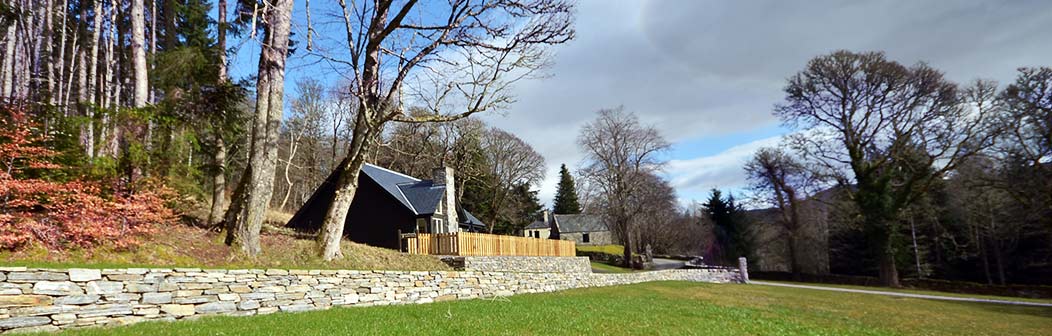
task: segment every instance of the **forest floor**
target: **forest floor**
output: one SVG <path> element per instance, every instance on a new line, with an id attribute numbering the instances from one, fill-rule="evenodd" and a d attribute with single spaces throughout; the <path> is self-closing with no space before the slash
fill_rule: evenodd
<path id="1" fill-rule="evenodd" d="M 580 289 L 552 293 L 520 295 L 501 299 L 483 299 L 414 305 L 339 308 L 303 313 L 285 313 L 248 317 L 208 317 L 191 321 L 143 323 L 124 327 L 73 330 L 63 333 L 70 335 L 270 335 L 281 334 L 320 335 L 352 334 L 403 335 L 571 335 L 592 334 L 615 335 L 948 335 L 1046 335 L 1052 328 L 1052 308 L 932 300 L 770 286 L 669 282 L 653 282 L 622 286 Z"/>
<path id="2" fill-rule="evenodd" d="M 263 254 L 255 258 L 246 257 L 223 243 L 224 233 L 183 225 L 172 225 L 161 228 L 154 234 L 144 239 L 139 246 L 129 249 L 120 249 L 105 245 L 93 248 L 56 250 L 39 245 L 33 245 L 18 251 L 0 251 L 0 258 L 5 266 L 22 266 L 44 268 L 111 268 L 134 267 L 167 268 L 176 267 L 233 269 L 248 268 L 389 270 L 451 270 L 448 266 L 432 256 L 403 254 L 392 250 L 344 241 L 342 248 L 344 257 L 331 262 L 323 261 L 315 255 L 315 241 L 310 237 L 300 237 L 270 226 L 261 236 Z"/>

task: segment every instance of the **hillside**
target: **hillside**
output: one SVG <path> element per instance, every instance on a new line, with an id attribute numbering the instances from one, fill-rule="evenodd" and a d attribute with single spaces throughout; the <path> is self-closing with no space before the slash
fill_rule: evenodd
<path id="1" fill-rule="evenodd" d="M 39 245 L 32 245 L 15 252 L 7 251 L 0 252 L 0 260 L 4 260 L 4 266 L 19 266 L 65 268 L 79 267 L 98 268 L 131 267 L 251 268 L 330 269 L 389 270 L 450 270 L 447 266 L 436 258 L 429 256 L 403 254 L 392 250 L 368 246 L 347 241 L 343 243 L 344 258 L 331 262 L 325 262 L 314 256 L 315 242 L 308 237 L 298 237 L 268 229 L 262 236 L 263 254 L 254 259 L 240 256 L 229 247 L 223 244 L 223 235 L 217 232 L 183 225 L 170 225 L 145 238 L 142 244 L 132 249 L 122 250 L 109 246 L 87 249 L 73 249 L 61 251 L 49 250 Z"/>

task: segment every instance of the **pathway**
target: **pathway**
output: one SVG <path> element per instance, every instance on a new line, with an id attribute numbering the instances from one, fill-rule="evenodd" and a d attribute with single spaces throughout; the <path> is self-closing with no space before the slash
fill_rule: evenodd
<path id="1" fill-rule="evenodd" d="M 870 290 L 830 287 L 810 285 L 804 285 L 780 283 L 761 281 L 749 281 L 750 284 L 785 287 L 832 291 L 869 294 L 892 296 L 915 298 L 926 299 L 971 302 L 1001 304 L 1031 306 L 1052 307 L 1052 303 L 1029 302 L 978 298 L 970 297 L 958 297 L 918 294 Z"/>

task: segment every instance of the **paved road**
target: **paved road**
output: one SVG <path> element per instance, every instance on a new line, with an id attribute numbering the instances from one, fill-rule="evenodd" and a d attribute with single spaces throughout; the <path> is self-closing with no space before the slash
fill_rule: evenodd
<path id="1" fill-rule="evenodd" d="M 684 266 L 685 262 L 681 260 L 668 259 L 658 258 L 653 258 L 653 270 L 678 269 Z"/>
<path id="2" fill-rule="evenodd" d="M 659 270 L 674 269 L 678 269 L 683 267 L 685 263 L 684 261 L 671 259 L 654 258 L 654 267 L 650 270 Z M 592 268 L 592 273 L 612 273 L 605 270 L 600 269 Z"/>
<path id="3" fill-rule="evenodd" d="M 750 281 L 749 284 L 785 287 L 799 288 L 832 291 L 858 293 L 904 297 L 926 299 L 956 301 L 1003 304 L 1014 305 L 1052 307 L 1052 303 L 1045 303 L 1003 300 L 963 297 L 957 297 L 917 294 L 894 292 L 855 289 L 831 287 L 777 283 L 761 281 Z"/>

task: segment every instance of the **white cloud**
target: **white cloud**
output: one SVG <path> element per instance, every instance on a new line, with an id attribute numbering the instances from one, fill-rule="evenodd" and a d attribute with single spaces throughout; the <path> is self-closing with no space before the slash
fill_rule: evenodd
<path id="1" fill-rule="evenodd" d="M 743 166 L 760 147 L 777 145 L 781 138 L 777 136 L 762 139 L 731 147 L 724 151 L 714 155 L 685 160 L 671 160 L 665 170 L 671 178 L 671 184 L 680 194 L 680 198 L 689 200 L 704 195 L 713 188 L 736 191 L 744 189 L 747 184 Z"/>

